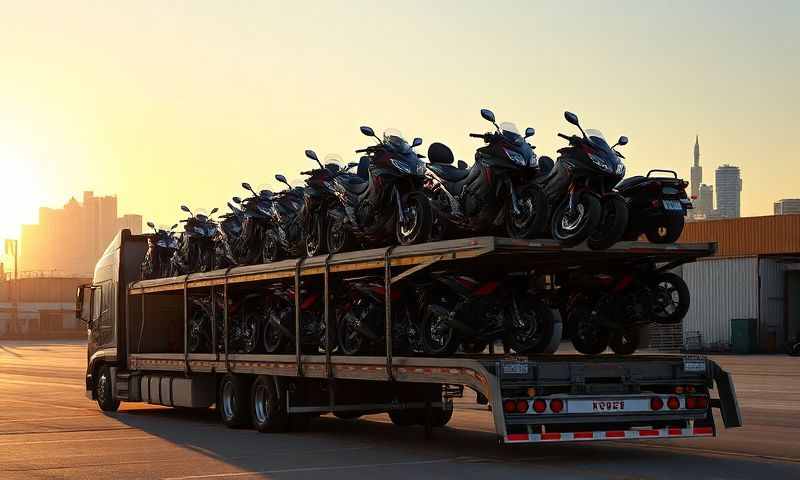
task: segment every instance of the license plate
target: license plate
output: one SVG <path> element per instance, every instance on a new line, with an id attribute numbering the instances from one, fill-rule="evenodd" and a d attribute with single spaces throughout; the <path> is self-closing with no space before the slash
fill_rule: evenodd
<path id="1" fill-rule="evenodd" d="M 683 208 L 681 202 L 677 200 L 663 200 L 663 204 L 665 209 L 668 210 L 678 211 L 679 210 L 683 210 Z"/>
<path id="2" fill-rule="evenodd" d="M 565 413 L 580 414 L 600 414 L 620 412 L 650 412 L 650 398 L 634 397 L 633 398 L 619 399 L 610 398 L 602 399 L 569 399 L 566 403 Z"/>
<path id="3" fill-rule="evenodd" d="M 706 370 L 706 361 L 704 357 L 699 357 L 685 356 L 683 359 L 683 368 L 685 372 L 695 372 L 704 373 Z"/>
<path id="4" fill-rule="evenodd" d="M 625 411 L 625 400 L 596 400 L 592 402 L 592 412 L 612 412 Z"/>
<path id="5" fill-rule="evenodd" d="M 503 373 L 511 375 L 528 375 L 528 363 L 518 362 L 503 362 Z"/>

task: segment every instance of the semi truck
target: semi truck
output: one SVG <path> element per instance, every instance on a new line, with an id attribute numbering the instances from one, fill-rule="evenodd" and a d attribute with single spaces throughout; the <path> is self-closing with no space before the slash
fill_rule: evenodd
<path id="1" fill-rule="evenodd" d="M 453 400 L 470 388 L 490 409 L 498 440 L 501 444 L 716 436 L 715 411 L 719 411 L 725 428 L 739 427 L 742 422 L 731 376 L 709 358 L 676 354 L 597 355 L 551 354 L 522 355 L 501 353 L 458 354 L 448 356 L 392 355 L 392 288 L 428 269 L 462 272 L 535 272 L 544 279 L 559 272 L 581 270 L 598 272 L 622 266 L 653 265 L 666 270 L 714 253 L 714 243 L 660 245 L 626 241 L 602 252 L 581 247 L 563 248 L 553 241 L 479 237 L 317 256 L 151 280 L 140 280 L 140 266 L 147 247 L 147 237 L 122 230 L 112 241 L 97 264 L 92 282 L 77 289 L 76 315 L 87 324 L 88 342 L 85 387 L 87 397 L 96 401 L 102 410 L 115 411 L 121 402 L 141 402 L 172 407 L 218 409 L 222 422 L 231 427 L 251 426 L 262 432 L 306 430 L 315 416 L 327 413 L 346 420 L 368 414 L 387 413 L 396 426 L 423 425 L 426 433 L 447 424 L 453 413 Z M 342 277 L 369 274 L 382 276 L 386 295 L 385 350 L 376 356 L 341 356 L 329 340 L 321 353 L 301 348 L 300 313 L 306 283 L 323 291 L 325 324 L 333 322 L 332 289 Z M 238 354 L 229 344 L 231 298 L 256 292 L 277 281 L 294 284 L 295 344 L 292 354 Z M 208 352 L 192 352 L 188 346 L 192 299 L 198 296 L 222 297 L 213 318 L 222 324 L 210 328 L 211 340 Z"/>

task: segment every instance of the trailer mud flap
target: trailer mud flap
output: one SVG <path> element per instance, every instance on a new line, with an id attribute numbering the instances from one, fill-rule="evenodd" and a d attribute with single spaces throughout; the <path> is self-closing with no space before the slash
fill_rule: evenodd
<path id="1" fill-rule="evenodd" d="M 717 364 L 715 370 L 714 378 L 719 396 L 719 406 L 724 425 L 727 428 L 742 427 L 742 419 L 731 375 L 724 371 Z"/>

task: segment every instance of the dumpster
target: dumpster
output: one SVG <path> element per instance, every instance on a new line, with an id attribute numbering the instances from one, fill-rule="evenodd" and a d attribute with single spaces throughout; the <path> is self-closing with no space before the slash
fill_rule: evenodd
<path id="1" fill-rule="evenodd" d="M 757 319 L 751 318 L 740 318 L 738 319 L 731 319 L 731 342 L 733 351 L 738 354 L 745 354 L 754 353 L 757 349 L 757 338 L 758 334 L 757 325 Z"/>

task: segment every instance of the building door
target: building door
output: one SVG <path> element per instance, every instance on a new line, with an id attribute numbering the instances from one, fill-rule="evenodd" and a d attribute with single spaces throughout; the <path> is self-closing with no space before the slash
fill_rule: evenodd
<path id="1" fill-rule="evenodd" d="M 786 340 L 795 339 L 800 337 L 800 271 L 786 271 L 786 278 Z"/>

